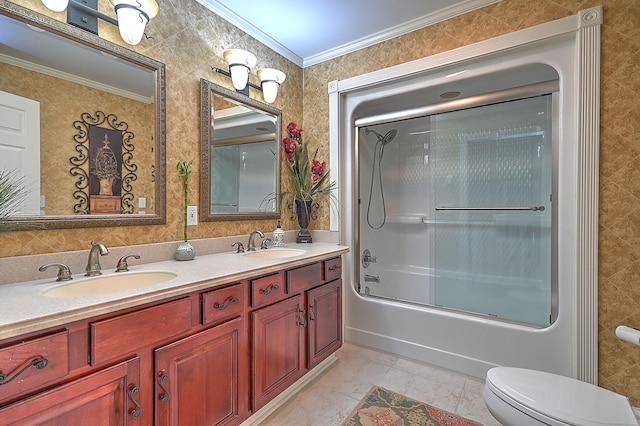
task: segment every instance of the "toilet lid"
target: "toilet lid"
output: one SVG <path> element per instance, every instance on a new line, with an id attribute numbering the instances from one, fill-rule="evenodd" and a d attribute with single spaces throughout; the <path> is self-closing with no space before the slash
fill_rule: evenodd
<path id="1" fill-rule="evenodd" d="M 638 425 L 627 398 L 623 396 L 599 387 L 574 379 L 550 373 L 526 369 L 505 367 L 498 367 L 488 370 L 486 384 L 496 395 L 509 404 L 531 416 L 544 422 L 545 417 L 569 424 L 592 426 Z"/>

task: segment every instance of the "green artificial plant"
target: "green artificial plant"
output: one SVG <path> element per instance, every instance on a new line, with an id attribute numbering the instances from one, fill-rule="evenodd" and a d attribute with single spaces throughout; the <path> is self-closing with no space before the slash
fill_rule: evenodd
<path id="1" fill-rule="evenodd" d="M 183 198 L 184 202 L 183 215 L 183 232 L 184 242 L 188 241 L 187 226 L 187 221 L 188 217 L 187 213 L 188 203 L 188 182 L 191 172 L 190 168 L 193 162 L 193 160 L 187 162 L 183 160 L 177 163 L 177 169 L 182 180 L 183 184 Z"/>

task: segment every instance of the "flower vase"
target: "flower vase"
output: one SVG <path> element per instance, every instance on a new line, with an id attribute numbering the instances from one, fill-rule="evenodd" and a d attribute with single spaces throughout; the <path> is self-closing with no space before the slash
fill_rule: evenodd
<path id="1" fill-rule="evenodd" d="M 313 209 L 313 200 L 299 200 L 295 199 L 295 210 L 300 230 L 297 235 L 296 239 L 296 243 L 312 243 L 312 237 L 308 229 L 310 221 L 313 217 L 312 209 Z"/>
<path id="2" fill-rule="evenodd" d="M 184 261 L 193 260 L 195 257 L 195 248 L 187 241 L 183 241 L 178 247 L 175 253 L 175 259 L 178 261 Z"/>

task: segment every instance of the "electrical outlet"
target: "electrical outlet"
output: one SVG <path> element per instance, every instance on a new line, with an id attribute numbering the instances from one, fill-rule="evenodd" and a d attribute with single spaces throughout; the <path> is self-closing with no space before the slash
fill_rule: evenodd
<path id="1" fill-rule="evenodd" d="M 187 209 L 187 224 L 188 226 L 192 226 L 197 225 L 198 222 L 197 217 L 197 206 L 188 206 Z"/>

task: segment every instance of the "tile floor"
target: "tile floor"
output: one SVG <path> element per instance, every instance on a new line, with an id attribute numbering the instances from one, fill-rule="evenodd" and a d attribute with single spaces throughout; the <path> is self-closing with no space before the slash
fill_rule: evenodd
<path id="1" fill-rule="evenodd" d="M 340 426 L 374 384 L 478 422 L 486 426 L 501 426 L 487 411 L 482 398 L 482 381 L 424 364 L 410 361 L 388 354 L 345 343 L 337 354 L 339 361 L 321 376 L 309 385 L 263 422 L 261 426 Z"/>

